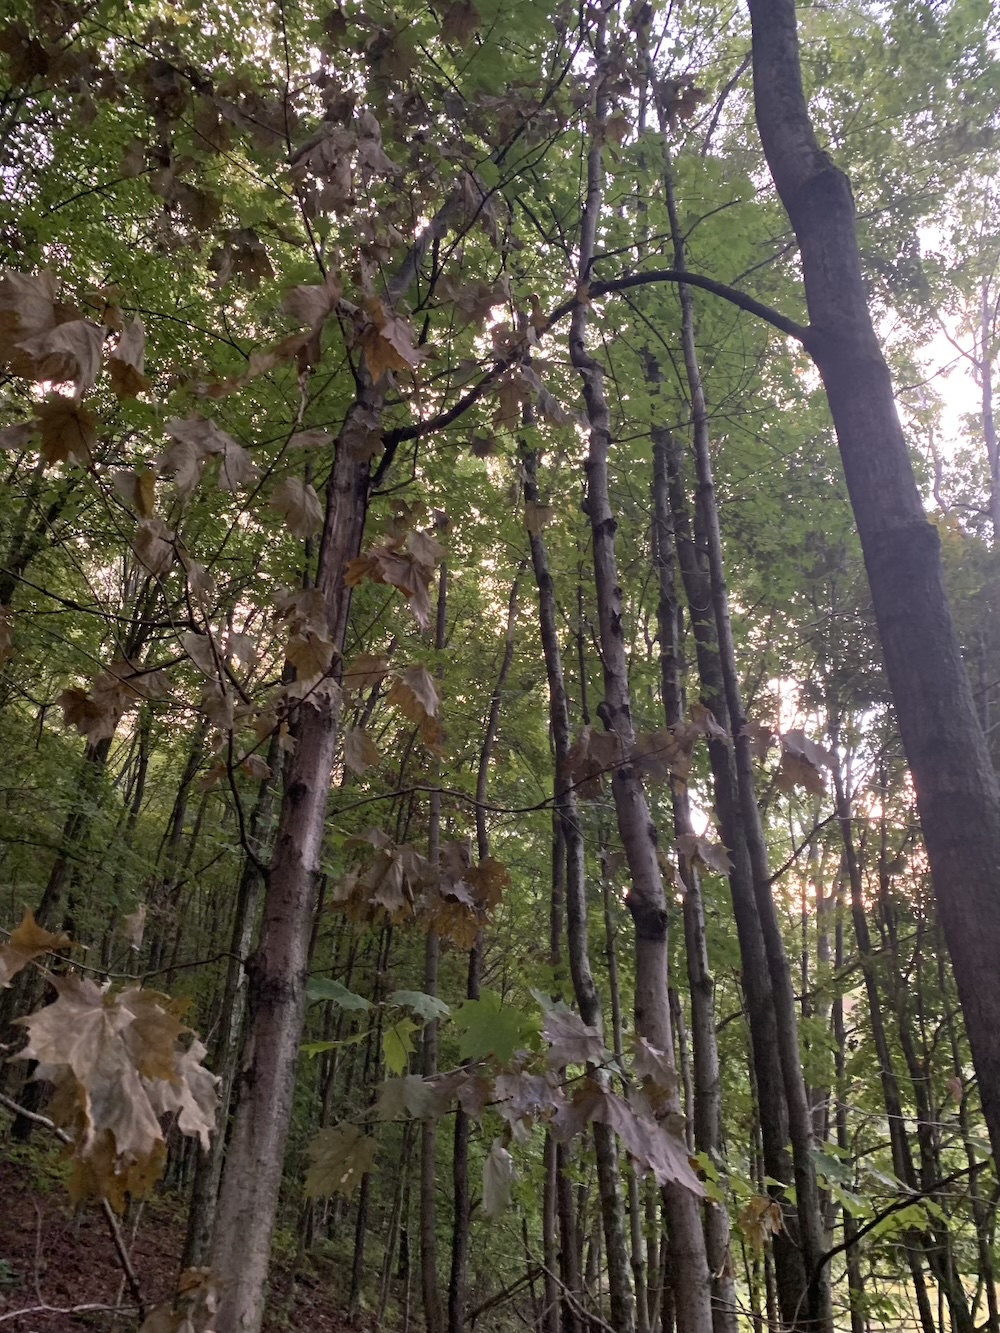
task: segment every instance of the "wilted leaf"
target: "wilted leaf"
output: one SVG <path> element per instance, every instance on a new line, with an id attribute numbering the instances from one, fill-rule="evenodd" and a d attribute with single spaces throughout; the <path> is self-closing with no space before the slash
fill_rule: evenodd
<path id="1" fill-rule="evenodd" d="M 780 1204 L 768 1195 L 753 1195 L 739 1214 L 738 1223 L 740 1230 L 757 1254 L 762 1252 L 768 1239 L 784 1229 Z"/>
<path id="2" fill-rule="evenodd" d="M 17 348 L 30 359 L 32 378 L 55 383 L 72 382 L 77 400 L 95 384 L 100 368 L 106 329 L 87 320 L 78 319 L 59 324 L 53 328 L 17 343 Z"/>
<path id="3" fill-rule="evenodd" d="M 370 768 L 378 764 L 381 757 L 372 739 L 362 727 L 348 728 L 344 734 L 344 761 L 347 768 L 356 775 L 361 776 Z"/>
<path id="4" fill-rule="evenodd" d="M 112 485 L 119 496 L 142 518 L 149 518 L 153 516 L 155 505 L 155 476 L 148 471 L 137 472 L 131 469 L 115 471 L 111 476 Z"/>
<path id="5" fill-rule="evenodd" d="M 175 533 L 156 515 L 139 522 L 132 543 L 134 552 L 142 565 L 153 577 L 162 577 L 170 571 L 175 555 Z"/>
<path id="6" fill-rule="evenodd" d="M 651 1083 L 668 1092 L 673 1092 L 678 1084 L 672 1054 L 656 1049 L 643 1036 L 636 1034 L 632 1062 L 633 1070 L 640 1078 L 649 1079 Z"/>
<path id="7" fill-rule="evenodd" d="M 42 455 L 47 463 L 68 462 L 87 463 L 97 443 L 97 419 L 90 410 L 74 400 L 54 393 L 36 407 L 36 417 Z"/>
<path id="8" fill-rule="evenodd" d="M 376 1139 L 364 1135 L 355 1124 L 342 1124 L 338 1126 L 321 1129 L 306 1149 L 311 1164 L 305 1179 L 304 1191 L 307 1198 L 326 1197 L 337 1193 L 349 1198 L 364 1174 L 373 1168 L 377 1151 Z"/>
<path id="9" fill-rule="evenodd" d="M 218 674 L 217 658 L 211 635 L 188 630 L 181 637 L 181 645 L 184 651 L 199 669 L 206 675 L 214 677 Z"/>
<path id="10" fill-rule="evenodd" d="M 529 499 L 525 504 L 525 521 L 529 532 L 535 536 L 540 536 L 547 525 L 552 522 L 556 512 L 552 505 L 538 503 Z"/>
<path id="11" fill-rule="evenodd" d="M 388 672 L 389 661 L 388 656 L 363 654 L 352 659 L 344 668 L 342 678 L 342 685 L 345 691 L 354 691 L 369 688 L 380 683 Z"/>
<path id="12" fill-rule="evenodd" d="M 302 540 L 322 530 L 324 519 L 323 509 L 314 487 L 296 477 L 286 477 L 276 488 L 269 501 L 270 506 L 283 516 L 291 533 Z"/>
<path id="13" fill-rule="evenodd" d="M 32 912 L 26 909 L 22 921 L 11 934 L 7 942 L 0 946 L 0 987 L 8 987 L 12 979 L 33 960 L 47 952 L 64 949 L 73 946 L 70 937 L 63 932 L 53 933 L 38 925 Z"/>
<path id="14" fill-rule="evenodd" d="M 0 429 L 0 450 L 8 451 L 23 449 L 38 432 L 39 428 L 38 423 L 34 421 L 12 425 Z"/>
<path id="15" fill-rule="evenodd" d="M 484 1163 L 482 1212 L 488 1220 L 497 1220 L 509 1206 L 514 1182 L 516 1178 L 516 1170 L 513 1158 L 500 1139 L 493 1140 L 491 1150 Z"/>
<path id="16" fill-rule="evenodd" d="M 204 1050 L 197 1042 L 187 1051 L 178 1039 L 188 1030 L 178 1021 L 168 998 L 133 986 L 112 996 L 89 980 L 71 976 L 49 978 L 58 993 L 57 1001 L 18 1021 L 28 1028 L 29 1042 L 18 1058 L 37 1060 L 35 1077 L 57 1085 L 49 1113 L 72 1137 L 77 1164 L 76 1194 L 97 1193 L 121 1209 L 127 1192 L 139 1195 L 151 1189 L 166 1157 L 158 1115 L 176 1111 L 180 1132 L 199 1135 L 205 1145 L 214 1123 L 216 1078 L 201 1067 Z"/>
<path id="17" fill-rule="evenodd" d="M 381 1121 L 401 1119 L 408 1116 L 417 1119 L 432 1119 L 442 1114 L 444 1103 L 434 1084 L 415 1074 L 385 1080 L 380 1084 L 376 1112 Z"/>
<path id="18" fill-rule="evenodd" d="M 332 437 L 328 431 L 321 429 L 311 429 L 297 432 L 288 439 L 288 448 L 312 449 L 324 447 L 330 443 Z"/>
<path id="19" fill-rule="evenodd" d="M 134 398 L 149 389 L 150 382 L 143 372 L 145 341 L 145 332 L 141 319 L 137 316 L 124 328 L 109 358 L 109 370 L 112 388 L 118 399 Z"/>
<path id="20" fill-rule="evenodd" d="M 342 296 L 342 286 L 336 274 L 330 272 L 322 285 L 303 285 L 290 289 L 282 298 L 282 309 L 294 320 L 315 328 L 321 326 L 335 309 Z"/>
<path id="21" fill-rule="evenodd" d="M 387 703 L 400 709 L 404 717 L 419 724 L 425 717 L 437 715 L 440 699 L 434 679 L 423 666 L 414 666 L 406 669 L 398 675 L 394 676 L 391 687 L 386 697 Z"/>
<path id="22" fill-rule="evenodd" d="M 236 492 L 252 484 L 261 475 L 247 450 L 233 440 L 227 440 L 220 462 L 218 483 L 221 489 L 231 492 Z"/>
<path id="23" fill-rule="evenodd" d="M 680 834 L 676 840 L 678 851 L 687 858 L 700 861 L 706 869 L 720 875 L 727 875 L 733 868 L 726 849 L 722 844 L 694 834 Z"/>
<path id="24" fill-rule="evenodd" d="M 141 949 L 147 914 L 147 905 L 143 902 L 131 913 L 122 917 L 121 932 L 123 940 L 131 950 L 137 951 Z"/>
<path id="25" fill-rule="evenodd" d="M 569 1064 L 602 1064 L 611 1059 L 598 1029 L 585 1025 L 580 1017 L 563 1004 L 547 1006 L 541 1031 L 549 1044 L 548 1061 L 553 1068 L 560 1068 Z"/>

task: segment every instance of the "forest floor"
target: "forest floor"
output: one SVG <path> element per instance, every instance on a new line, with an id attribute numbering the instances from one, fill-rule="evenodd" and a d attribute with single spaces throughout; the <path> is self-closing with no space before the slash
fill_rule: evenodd
<path id="1" fill-rule="evenodd" d="M 62 1170 L 44 1155 L 15 1149 L 12 1157 L 7 1143 L 0 1143 L 0 1333 L 79 1333 L 115 1329 L 119 1333 L 133 1333 L 139 1323 L 133 1312 L 125 1319 L 98 1312 L 68 1313 L 73 1306 L 129 1304 L 128 1292 L 118 1296 L 123 1276 L 104 1217 L 96 1205 L 74 1210 L 61 1179 Z M 168 1194 L 148 1200 L 135 1220 L 124 1222 L 122 1229 L 147 1308 L 172 1296 L 184 1234 L 182 1214 Z M 286 1333 L 290 1329 L 309 1329 L 311 1333 L 344 1333 L 348 1326 L 328 1295 L 329 1285 L 316 1269 L 293 1270 L 279 1259 L 275 1266 L 266 1333 Z"/>

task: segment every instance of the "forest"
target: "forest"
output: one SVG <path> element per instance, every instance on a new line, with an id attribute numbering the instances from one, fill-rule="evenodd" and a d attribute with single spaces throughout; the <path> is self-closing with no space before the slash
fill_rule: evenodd
<path id="1" fill-rule="evenodd" d="M 1000 453 L 993 384 L 1000 334 L 1000 11 L 978 0 L 342 0 L 7 0 L 0 22 L 0 1157 L 0 1333 L 346 1333 L 1000 1333 L 1000 619 Z"/>

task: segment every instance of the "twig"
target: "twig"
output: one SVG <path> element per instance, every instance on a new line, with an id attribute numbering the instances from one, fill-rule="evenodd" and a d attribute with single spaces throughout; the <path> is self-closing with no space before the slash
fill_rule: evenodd
<path id="1" fill-rule="evenodd" d="M 139 1282 L 126 1247 L 114 1212 L 106 1199 L 101 1199 L 101 1206 L 114 1247 L 141 1319 L 145 1318 L 145 1303 Z M 65 1144 L 72 1144 L 72 1138 L 49 1118 L 29 1110 L 1 1092 L 0 1103 L 15 1114 L 47 1129 Z M 112 1310 L 119 1308 L 114 1306 L 88 1307 Z M 1 1321 L 12 1316 L 2 1316 Z M 41 1307 L 48 1310 L 53 1307 Z"/>
<path id="2" fill-rule="evenodd" d="M 143 1313 L 139 1307 L 130 1307 L 93 1303 L 88 1303 L 69 1307 L 58 1307 L 46 1304 L 42 1304 L 9 1312 L 0 1316 L 0 1324 L 35 1314 L 46 1314 L 75 1315 L 87 1313 L 111 1313 L 116 1315 L 135 1314 L 142 1319 Z"/>

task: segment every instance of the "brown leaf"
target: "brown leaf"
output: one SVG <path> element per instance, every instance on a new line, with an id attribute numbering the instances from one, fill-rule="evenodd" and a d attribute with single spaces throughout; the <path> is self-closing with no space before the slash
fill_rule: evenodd
<path id="1" fill-rule="evenodd" d="M 361 654 L 351 660 L 343 669 L 342 684 L 345 691 L 355 691 L 369 688 L 379 684 L 383 680 L 389 669 L 389 658 L 384 655 Z"/>
<path id="2" fill-rule="evenodd" d="M 676 844 L 680 854 L 692 860 L 699 860 L 707 870 L 720 875 L 727 875 L 733 868 L 726 849 L 722 844 L 694 834 L 681 834 L 676 837 Z"/>
<path id="3" fill-rule="evenodd" d="M 227 439 L 220 463 L 218 484 L 222 490 L 233 492 L 241 490 L 252 484 L 260 475 L 259 470 L 253 462 L 247 450 L 233 440 Z"/>
<path id="4" fill-rule="evenodd" d="M 334 646 L 327 636 L 309 628 L 300 633 L 290 635 L 286 650 L 286 659 L 295 666 L 300 682 L 311 683 L 316 682 L 327 673 L 333 660 Z"/>
<path id="5" fill-rule="evenodd" d="M 111 476 L 112 485 L 121 498 L 143 518 L 149 518 L 153 515 L 155 506 L 155 474 L 145 470 L 139 472 L 129 469 L 114 472 Z"/>
<path id="6" fill-rule="evenodd" d="M 10 935 L 8 941 L 0 947 L 0 987 L 9 987 L 12 979 L 26 966 L 36 958 L 48 952 L 73 947 L 70 937 L 63 932 L 53 933 L 38 925 L 32 912 L 26 909 L 22 921 Z"/>
<path id="7" fill-rule="evenodd" d="M 38 432 L 38 423 L 34 421 L 16 424 L 0 429 L 0 450 L 22 450 Z"/>
<path id="8" fill-rule="evenodd" d="M 137 316 L 123 330 L 109 358 L 109 369 L 112 388 L 118 399 L 133 398 L 149 389 L 151 383 L 143 373 L 145 340 L 145 332 L 141 319 Z"/>
<path id="9" fill-rule="evenodd" d="M 102 351 L 106 334 L 105 328 L 86 320 L 78 319 L 63 323 L 18 343 L 17 348 L 29 358 L 31 365 L 31 377 L 39 381 L 73 383 L 75 396 L 79 398 L 95 384 L 100 368 Z"/>
<path id="10" fill-rule="evenodd" d="M 124 916 L 121 923 L 122 940 L 135 952 L 141 949 L 147 914 L 147 905 L 143 902 L 131 913 Z"/>
<path id="11" fill-rule="evenodd" d="M 210 677 L 216 677 L 218 673 L 218 658 L 222 655 L 217 653 L 217 646 L 214 646 L 211 634 L 188 630 L 181 637 L 181 645 L 185 653 L 204 674 Z"/>
<path id="12" fill-rule="evenodd" d="M 385 700 L 388 704 L 399 708 L 405 718 L 419 724 L 426 716 L 436 716 L 440 703 L 440 697 L 434 680 L 425 667 L 419 665 L 408 668 L 393 677 L 392 684 Z"/>
<path id="13" fill-rule="evenodd" d="M 555 516 L 555 508 L 551 505 L 538 503 L 529 499 L 525 504 L 525 520 L 528 531 L 534 536 L 540 536 L 547 525 L 552 522 Z"/>
<path id="14" fill-rule="evenodd" d="M 473 0 L 454 0 L 445 7 L 442 16 L 441 36 L 447 42 L 452 42 L 464 46 L 469 42 L 482 25 L 482 20 Z"/>
<path id="15" fill-rule="evenodd" d="M 76 686 L 65 690 L 57 697 L 56 704 L 63 709 L 65 725 L 75 727 L 92 744 L 113 737 L 123 710 L 119 701 L 108 695 L 97 698 Z"/>
<path id="16" fill-rule="evenodd" d="M 330 272 L 322 285 L 304 285 L 293 288 L 286 293 L 282 300 L 282 310 L 296 321 L 305 324 L 315 329 L 322 325 L 335 309 L 342 298 L 342 288 L 338 276 Z"/>
<path id="17" fill-rule="evenodd" d="M 558 1068 L 571 1064 L 587 1064 L 602 1065 L 611 1058 L 598 1029 L 584 1024 L 579 1015 L 561 1004 L 552 1007 L 545 1013 L 542 1030 L 544 1036 L 550 1047 L 547 1058 L 551 1067 Z"/>
<path id="18" fill-rule="evenodd" d="M 741 1232 L 758 1254 L 762 1252 L 768 1239 L 777 1234 L 784 1228 L 780 1204 L 768 1195 L 753 1195 L 738 1215 L 738 1225 Z"/>
<path id="19" fill-rule="evenodd" d="M 322 529 L 324 520 L 323 508 L 314 488 L 297 477 L 290 476 L 284 479 L 276 488 L 269 501 L 270 506 L 285 518 L 288 529 L 296 538 L 305 539 Z"/>
<path id="20" fill-rule="evenodd" d="M 36 420 L 41 439 L 41 453 L 47 463 L 67 462 L 87 463 L 97 442 L 97 419 L 90 410 L 72 399 L 54 393 L 36 407 Z"/>
<path id="21" fill-rule="evenodd" d="M 175 534 L 159 517 L 155 516 L 139 521 L 132 544 L 134 552 L 142 565 L 153 577 L 162 577 L 168 573 L 173 563 L 175 553 Z"/>
<path id="22" fill-rule="evenodd" d="M 344 765 L 353 773 L 361 777 L 369 768 L 378 764 L 381 757 L 372 739 L 363 728 L 357 727 L 346 730 L 344 737 Z"/>
<path id="23" fill-rule="evenodd" d="M 140 1195 L 152 1187 L 165 1159 L 165 1145 L 157 1114 L 177 1109 L 180 1132 L 197 1133 L 205 1144 L 214 1122 L 215 1078 L 199 1066 L 205 1048 L 196 1045 L 186 1052 L 178 1039 L 185 1031 L 167 997 L 133 987 L 112 996 L 87 979 L 72 975 L 50 977 L 58 1000 L 18 1022 L 27 1027 L 30 1039 L 19 1057 L 39 1061 L 33 1077 L 55 1083 L 57 1091 L 49 1112 L 71 1136 L 78 1167 L 75 1189 L 78 1198 L 93 1192 L 122 1208 L 127 1191 Z"/>

